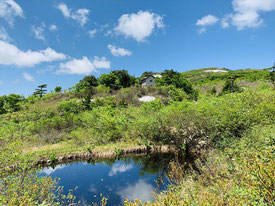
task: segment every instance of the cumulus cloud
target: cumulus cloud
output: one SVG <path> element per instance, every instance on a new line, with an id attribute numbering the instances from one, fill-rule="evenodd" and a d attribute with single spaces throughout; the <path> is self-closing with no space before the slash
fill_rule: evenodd
<path id="1" fill-rule="evenodd" d="M 46 26 L 43 22 L 41 25 L 42 26 L 36 26 L 32 25 L 31 27 L 32 31 L 34 34 L 35 38 L 40 40 L 45 41 L 45 38 L 43 32 L 44 34 L 44 30 Z"/>
<path id="2" fill-rule="evenodd" d="M 35 82 L 34 77 L 31 75 L 27 73 L 23 73 L 23 75 L 24 79 L 31 82 Z"/>
<path id="3" fill-rule="evenodd" d="M 150 13 L 149 11 L 140 11 L 137 13 L 125 14 L 121 16 L 118 20 L 118 24 L 114 29 L 117 34 L 119 34 L 123 35 L 127 38 L 133 38 L 137 41 L 140 42 L 144 42 L 153 32 L 155 28 L 159 29 L 164 28 L 163 17 L 159 15 L 154 13 Z"/>
<path id="4" fill-rule="evenodd" d="M 275 0 L 233 0 L 232 4 L 234 12 L 232 13 L 228 19 L 227 23 L 237 27 L 238 31 L 247 28 L 254 28 L 258 27 L 262 24 L 264 20 L 260 17 L 260 13 L 263 12 L 268 12 L 274 10 L 275 10 Z"/>
<path id="5" fill-rule="evenodd" d="M 39 64 L 43 62 L 49 62 L 66 59 L 66 57 L 63 53 L 59 53 L 54 50 L 50 48 L 45 49 L 45 50 L 36 51 L 26 50 L 28 51 L 23 51 L 17 48 L 16 46 L 0 40 L 0 64 L 7 65 L 13 65 L 21 67 L 31 67 L 35 65 Z"/>
<path id="6" fill-rule="evenodd" d="M 71 8 L 70 10 L 65 3 L 62 3 L 57 6 L 57 7 L 62 13 L 64 17 L 69 19 L 70 18 L 76 21 L 82 26 L 87 23 L 88 19 L 88 16 L 90 12 L 90 10 L 83 8 L 78 10 L 74 12 L 73 13 Z"/>
<path id="7" fill-rule="evenodd" d="M 53 24 L 49 26 L 49 30 L 52 31 L 56 31 L 58 29 L 56 25 Z"/>
<path id="8" fill-rule="evenodd" d="M 87 57 L 84 56 L 82 59 L 71 59 L 73 60 L 66 62 L 68 63 L 62 63 L 60 64 L 60 68 L 58 72 L 58 73 L 69 74 L 73 74 L 86 75 L 92 73 L 90 72 L 95 72 L 96 70 L 94 66 Z"/>
<path id="9" fill-rule="evenodd" d="M 92 29 L 94 30 L 89 30 L 88 33 L 89 36 L 92 40 L 94 38 L 96 33 L 97 33 L 97 29 Z"/>
<path id="10" fill-rule="evenodd" d="M 238 30 L 242 30 L 248 28 L 256 28 L 260 26 L 261 26 L 264 21 L 261 17 L 260 14 L 263 12 L 267 12 L 275 10 L 275 0 L 233 0 L 232 3 L 233 8 L 233 12 L 232 13 L 227 15 L 222 19 L 221 24 L 223 28 L 227 28 L 231 26 L 235 26 Z"/>
<path id="11" fill-rule="evenodd" d="M 95 56 L 93 60 L 93 64 L 95 67 L 96 68 L 109 69 L 110 67 L 111 62 L 106 59 L 105 57 L 100 57 L 102 58 Z"/>
<path id="12" fill-rule="evenodd" d="M 216 24 L 219 20 L 216 16 L 210 15 L 206 15 L 208 16 L 205 16 L 197 21 L 196 25 L 199 26 L 210 26 Z"/>
<path id="13" fill-rule="evenodd" d="M 2 18 L 9 23 L 10 26 L 13 26 L 15 17 L 19 17 L 23 18 L 24 17 L 22 8 L 14 1 L 12 0 L 0 0 L 0 18 Z"/>
<path id="14" fill-rule="evenodd" d="M 109 45 L 107 46 L 113 56 L 129 56 L 133 53 L 132 52 L 128 50 L 123 48 L 119 48 L 113 45 Z"/>
<path id="15" fill-rule="evenodd" d="M 107 58 L 104 57 L 100 58 L 95 56 L 92 62 L 85 56 L 81 59 L 73 59 L 65 63 L 60 63 L 59 69 L 57 72 L 57 73 L 66 74 L 71 74 L 86 75 L 96 71 L 97 68 L 110 68 L 110 62 L 105 59 Z"/>
<path id="16" fill-rule="evenodd" d="M 9 36 L 4 27 L 0 27 L 0 40 L 2 40 L 6 42 L 10 42 L 12 40 Z"/>

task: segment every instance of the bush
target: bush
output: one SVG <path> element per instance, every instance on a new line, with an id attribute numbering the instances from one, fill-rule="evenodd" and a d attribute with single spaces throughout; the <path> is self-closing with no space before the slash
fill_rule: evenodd
<path id="1" fill-rule="evenodd" d="M 57 103 L 57 107 L 58 111 L 65 114 L 69 113 L 73 113 L 75 114 L 80 113 L 84 109 L 82 104 L 80 100 L 75 98 L 70 100 L 65 100 L 61 102 Z"/>

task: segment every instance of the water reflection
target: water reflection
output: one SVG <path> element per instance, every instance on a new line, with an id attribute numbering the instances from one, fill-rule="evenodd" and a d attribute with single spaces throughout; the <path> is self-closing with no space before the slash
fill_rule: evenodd
<path id="1" fill-rule="evenodd" d="M 48 167 L 43 169 L 41 172 L 47 174 L 45 175 L 49 176 L 57 170 L 60 169 L 64 168 L 66 165 L 58 165 L 54 167 Z"/>
<path id="2" fill-rule="evenodd" d="M 167 183 L 165 176 L 169 163 L 175 157 L 171 154 L 156 154 L 139 157 L 134 157 L 117 160 L 111 160 L 99 161 L 91 160 L 87 162 L 77 162 L 64 165 L 58 165 L 54 168 L 49 167 L 42 170 L 40 174 L 42 176 L 50 176 L 60 178 L 59 185 L 64 187 L 65 194 L 70 189 L 78 188 L 74 194 L 77 198 L 77 200 L 81 200 L 82 205 L 92 205 L 92 203 L 100 203 L 101 198 L 100 195 L 101 194 L 108 199 L 108 205 L 122 205 L 126 197 L 131 201 L 133 201 L 137 198 L 144 203 L 148 201 L 153 201 L 154 199 L 152 192 L 159 186 L 158 190 L 164 190 Z M 160 178 L 164 178 L 163 184 L 156 183 Z"/>
<path id="3" fill-rule="evenodd" d="M 119 173 L 122 173 L 130 170 L 134 167 L 133 166 L 132 164 L 128 165 L 124 163 L 115 163 L 112 167 L 110 173 L 109 171 L 109 176 L 113 176 Z"/>
<path id="4" fill-rule="evenodd" d="M 134 201 L 138 198 L 143 203 L 147 202 L 148 201 L 154 201 L 153 193 L 154 189 L 153 185 L 148 183 L 143 179 L 138 180 L 135 184 L 130 184 L 123 188 L 118 191 L 117 190 L 117 194 L 122 198 L 120 199 L 125 200 L 127 197 L 129 201 Z"/>

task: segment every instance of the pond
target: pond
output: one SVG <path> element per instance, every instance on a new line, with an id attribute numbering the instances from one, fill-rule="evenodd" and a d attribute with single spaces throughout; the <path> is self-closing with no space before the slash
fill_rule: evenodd
<path id="1" fill-rule="evenodd" d="M 57 185 L 64 187 L 64 193 L 67 194 L 70 189 L 78 188 L 73 193 L 81 203 L 83 205 L 91 205 L 95 203 L 99 204 L 102 198 L 100 194 L 101 194 L 108 199 L 107 205 L 123 205 L 124 200 L 127 198 L 131 201 L 133 201 L 137 198 L 144 203 L 148 201 L 154 201 L 153 192 L 158 192 L 167 188 L 168 182 L 166 175 L 170 161 L 174 159 L 174 154 L 150 154 L 143 156 L 138 156 L 127 158 L 123 158 L 112 160 L 96 161 L 94 160 L 70 163 L 45 168 L 40 172 L 39 176 L 51 176 L 54 178 L 60 178 Z"/>

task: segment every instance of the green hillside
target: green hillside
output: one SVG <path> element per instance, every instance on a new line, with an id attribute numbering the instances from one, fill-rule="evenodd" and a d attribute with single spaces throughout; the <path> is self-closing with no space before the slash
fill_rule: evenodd
<path id="1" fill-rule="evenodd" d="M 1 180 L 0 191 L 0 205 L 58 205 L 58 201 L 62 201 L 54 194 L 56 182 L 49 178 L 38 178 L 35 174 L 35 169 L 31 169 L 32 165 L 40 158 L 47 158 L 53 162 L 60 155 L 91 151 L 116 150 L 139 145 L 151 146 L 156 145 L 171 145 L 177 148 L 182 158 L 194 155 L 192 164 L 200 168 L 200 172 L 187 173 L 183 172 L 179 165 L 171 164 L 171 175 L 176 178 L 173 185 L 165 192 L 158 195 L 155 205 L 274 205 L 274 194 L 275 104 L 275 95 L 271 72 L 267 69 L 259 70 L 252 69 L 231 71 L 226 69 L 207 68 L 198 70 L 193 70 L 181 73 L 171 70 L 164 71 L 161 78 L 155 78 L 156 86 L 143 88 L 140 83 L 141 78 L 137 78 L 128 74 L 126 70 L 114 71 L 109 74 L 104 74 L 98 79 L 92 76 L 87 76 L 71 88 L 66 90 L 58 87 L 53 91 L 45 94 L 37 92 L 25 98 L 19 95 L 11 94 L 0 97 L 0 174 Z M 155 100 L 148 102 L 141 102 L 140 97 L 153 96 Z M 68 204 L 73 205 L 73 196 L 67 195 Z M 125 205 L 140 205 L 139 201 L 129 204 L 126 200 Z"/>

